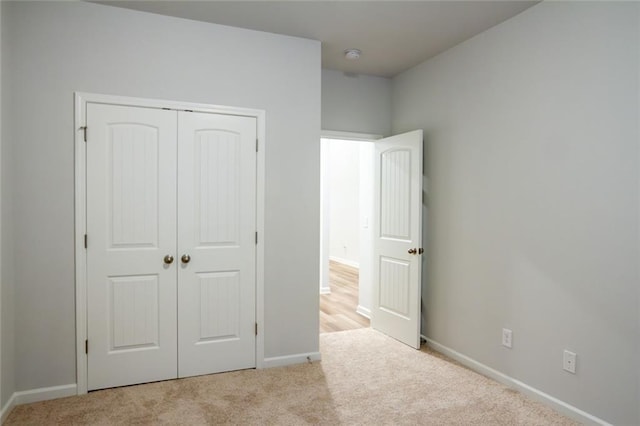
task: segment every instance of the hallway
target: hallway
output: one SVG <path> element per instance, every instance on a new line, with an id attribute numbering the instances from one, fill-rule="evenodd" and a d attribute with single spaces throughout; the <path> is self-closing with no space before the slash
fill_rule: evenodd
<path id="1" fill-rule="evenodd" d="M 331 294 L 324 294 L 320 295 L 320 333 L 343 331 L 370 327 L 370 320 L 356 312 L 358 304 L 358 269 L 335 261 L 330 261 L 329 270 L 329 282 L 331 290 Z"/>

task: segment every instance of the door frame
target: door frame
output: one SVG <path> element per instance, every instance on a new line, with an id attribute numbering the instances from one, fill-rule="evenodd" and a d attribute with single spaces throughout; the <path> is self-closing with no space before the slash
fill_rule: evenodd
<path id="1" fill-rule="evenodd" d="M 266 137 L 265 126 L 266 114 L 264 110 L 166 100 L 140 98 L 79 92 L 74 92 L 74 113 L 75 219 L 75 261 L 76 343 L 76 381 L 78 395 L 87 394 L 88 364 L 88 357 L 85 351 L 85 343 L 88 334 L 87 325 L 87 256 L 84 237 L 86 233 L 86 144 L 84 140 L 84 131 L 86 123 L 86 109 L 88 103 L 97 103 L 162 109 L 185 110 L 208 113 L 254 117 L 257 122 L 257 133 L 256 183 L 256 229 L 260 236 L 256 245 L 256 321 L 258 325 L 256 340 L 256 369 L 264 368 L 264 288 L 265 218 L 265 159 Z"/>

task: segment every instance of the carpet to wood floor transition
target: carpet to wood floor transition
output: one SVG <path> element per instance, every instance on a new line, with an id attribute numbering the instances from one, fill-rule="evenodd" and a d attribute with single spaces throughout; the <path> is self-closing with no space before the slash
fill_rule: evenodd
<path id="1" fill-rule="evenodd" d="M 8 417 L 5 425 L 130 425 L 161 424 L 184 425 L 226 424 L 249 425 L 302 425 L 306 424 L 343 425 L 361 424 L 379 425 L 572 425 L 576 423 L 546 407 L 496 382 L 467 369 L 427 349 L 417 351 L 370 329 L 364 329 L 322 334 L 320 338 L 322 361 L 279 368 L 240 371 L 98 391 L 86 395 L 17 406 Z"/>

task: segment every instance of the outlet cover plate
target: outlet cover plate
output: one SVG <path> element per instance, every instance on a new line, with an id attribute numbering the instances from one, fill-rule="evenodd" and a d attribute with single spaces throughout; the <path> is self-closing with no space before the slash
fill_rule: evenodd
<path id="1" fill-rule="evenodd" d="M 502 345 L 508 348 L 512 348 L 512 330 L 505 328 L 503 328 L 502 333 Z"/>
<path id="2" fill-rule="evenodd" d="M 564 350 L 563 357 L 563 369 L 573 374 L 576 374 L 576 361 L 577 355 L 574 353 L 570 351 L 566 350 Z"/>

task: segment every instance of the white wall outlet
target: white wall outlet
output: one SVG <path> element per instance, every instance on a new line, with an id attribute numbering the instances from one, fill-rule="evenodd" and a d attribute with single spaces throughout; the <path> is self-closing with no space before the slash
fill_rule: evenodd
<path id="1" fill-rule="evenodd" d="M 576 372 L 576 361 L 577 355 L 574 353 L 567 350 L 564 350 L 563 357 L 563 369 L 571 373 L 575 374 Z"/>
<path id="2" fill-rule="evenodd" d="M 503 328 L 502 333 L 502 345 L 508 348 L 512 348 L 512 330 L 505 328 Z"/>

